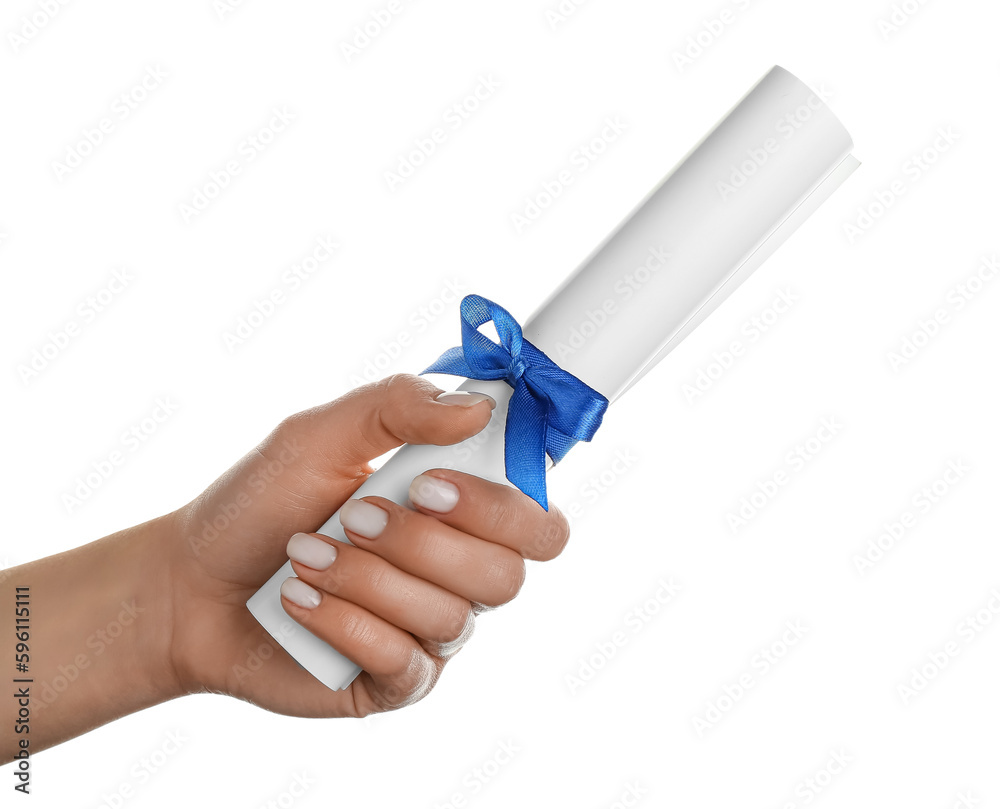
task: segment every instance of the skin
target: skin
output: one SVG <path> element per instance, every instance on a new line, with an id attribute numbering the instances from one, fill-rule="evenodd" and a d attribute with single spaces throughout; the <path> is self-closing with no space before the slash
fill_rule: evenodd
<path id="1" fill-rule="evenodd" d="M 338 549 L 334 563 L 322 572 L 294 562 L 296 575 L 321 593 L 319 606 L 309 610 L 282 598 L 291 623 L 312 632 L 365 669 L 346 691 L 332 692 L 299 667 L 251 616 L 244 603 L 287 559 L 286 544 L 294 532 L 314 532 L 372 474 L 371 460 L 404 443 L 448 445 L 476 435 L 491 419 L 491 400 L 466 406 L 435 401 L 441 390 L 417 377 L 397 376 L 352 391 L 336 401 L 291 416 L 192 502 L 169 514 L 77 548 L 2 572 L 0 602 L 12 620 L 16 587 L 30 587 L 30 672 L 16 675 L 12 637 L 0 645 L 0 674 L 32 678 L 30 741 L 32 754 L 133 712 L 189 693 L 225 693 L 279 713 L 308 717 L 358 717 L 402 707 L 424 697 L 436 683 L 447 660 L 469 639 L 477 612 L 503 604 L 515 596 L 524 582 L 525 559 L 548 560 L 560 554 L 568 539 L 568 522 L 554 506 L 547 511 L 516 489 L 450 470 L 429 470 L 428 474 L 457 486 L 459 501 L 447 514 L 403 508 L 379 497 L 364 498 L 389 514 L 385 530 L 373 540 L 348 532 L 354 546 L 313 534 Z M 0 700 L 2 763 L 13 760 L 21 736 L 14 733 L 16 701 Z M 214 520 L 223 530 L 205 530 Z"/>

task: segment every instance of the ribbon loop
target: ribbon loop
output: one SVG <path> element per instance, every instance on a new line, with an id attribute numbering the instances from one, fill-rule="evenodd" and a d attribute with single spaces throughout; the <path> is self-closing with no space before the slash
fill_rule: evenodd
<path id="1" fill-rule="evenodd" d="M 468 295 L 461 301 L 462 345 L 448 350 L 422 373 L 441 373 L 482 380 L 504 380 L 513 388 L 505 428 L 505 469 L 508 480 L 548 510 L 545 482 L 546 454 L 558 463 L 577 441 L 590 441 L 599 427 L 609 403 L 607 398 L 558 366 L 545 354 L 525 339 L 515 318 L 501 306 L 477 295 Z M 477 330 L 488 322 L 494 323 L 500 342 L 496 343 Z"/>

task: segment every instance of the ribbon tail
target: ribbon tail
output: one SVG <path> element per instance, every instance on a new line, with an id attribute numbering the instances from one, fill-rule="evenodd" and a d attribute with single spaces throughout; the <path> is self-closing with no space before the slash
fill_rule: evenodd
<path id="1" fill-rule="evenodd" d="M 436 373 L 468 377 L 472 377 L 474 373 L 466 361 L 462 347 L 456 347 L 447 350 L 433 363 L 421 373 Z"/>
<path id="2" fill-rule="evenodd" d="M 549 424 L 546 431 L 545 442 L 546 454 L 550 456 L 554 463 L 560 463 L 572 447 L 576 445 L 580 439 L 570 435 L 567 435 Z"/>
<path id="3" fill-rule="evenodd" d="M 548 511 L 545 476 L 546 468 L 546 424 L 544 407 L 532 395 L 522 379 L 515 387 L 509 404 L 505 432 L 505 470 L 508 480 Z"/>

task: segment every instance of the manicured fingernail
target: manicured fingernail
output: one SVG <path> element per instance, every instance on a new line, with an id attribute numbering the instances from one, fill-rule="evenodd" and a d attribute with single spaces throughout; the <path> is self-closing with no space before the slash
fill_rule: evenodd
<path id="1" fill-rule="evenodd" d="M 486 400 L 490 405 L 491 409 L 495 409 L 496 405 L 496 401 L 488 395 L 476 392 L 464 391 L 450 391 L 437 395 L 436 401 L 443 404 L 454 405 L 465 407 L 470 407 Z"/>
<path id="2" fill-rule="evenodd" d="M 459 498 L 459 489 L 449 482 L 429 475 L 418 475 L 412 482 L 409 488 L 409 498 L 413 504 L 435 512 L 444 513 L 450 512 L 457 505 Z"/>
<path id="3" fill-rule="evenodd" d="M 294 577 L 290 577 L 283 582 L 280 588 L 281 595 L 297 605 L 307 609 L 313 609 L 319 605 L 321 598 L 319 592 L 298 578 Z"/>
<path id="4" fill-rule="evenodd" d="M 335 561 L 337 552 L 335 547 L 324 541 L 308 534 L 302 533 L 296 533 L 289 540 L 286 547 L 286 553 L 290 559 L 317 570 L 325 570 Z"/>
<path id="5" fill-rule="evenodd" d="M 344 528 L 366 538 L 373 539 L 378 537 L 386 527 L 388 520 L 388 514 L 384 509 L 360 499 L 351 499 L 340 508 L 340 521 Z"/>

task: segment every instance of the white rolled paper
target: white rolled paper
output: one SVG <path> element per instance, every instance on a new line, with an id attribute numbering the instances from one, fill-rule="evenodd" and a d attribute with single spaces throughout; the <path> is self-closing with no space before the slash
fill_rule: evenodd
<path id="1" fill-rule="evenodd" d="M 756 85 L 523 325 L 524 336 L 562 368 L 614 401 L 672 349 L 773 252 L 858 166 L 849 134 L 815 92 L 784 69 L 775 66 Z M 379 495 L 406 506 L 411 479 L 431 468 L 453 468 L 505 484 L 503 434 L 511 388 L 504 382 L 465 381 L 458 387 L 491 394 L 498 402 L 489 425 L 481 434 L 452 447 L 404 446 L 357 490 L 355 497 Z M 307 630 L 290 631 L 279 593 L 280 584 L 295 573 L 288 562 L 246 604 L 257 620 L 301 665 L 332 690 L 346 689 L 361 669 Z M 347 543 L 337 512 L 318 532 Z"/>

